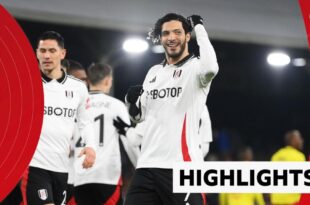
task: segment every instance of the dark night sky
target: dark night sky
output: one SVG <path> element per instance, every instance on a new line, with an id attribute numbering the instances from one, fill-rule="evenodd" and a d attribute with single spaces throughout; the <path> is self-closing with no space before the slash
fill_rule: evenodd
<path id="1" fill-rule="evenodd" d="M 295 128 L 301 131 L 305 139 L 305 154 L 310 152 L 310 91 L 310 66 L 300 68 L 289 65 L 283 70 L 274 70 L 267 65 L 266 58 L 269 51 L 281 48 L 271 46 L 219 41 L 212 41 L 217 54 L 220 70 L 218 75 L 213 82 L 207 103 L 209 107 L 213 128 L 219 130 L 226 128 L 236 135 L 243 143 L 253 147 L 258 159 L 268 160 L 272 152 L 283 145 L 283 135 L 286 130 Z M 114 96 L 122 100 L 129 86 L 142 83 L 148 69 L 153 65 L 162 61 L 164 55 L 147 52 L 141 55 L 129 56 L 121 50 L 123 40 L 134 33 L 127 33 L 119 31 L 105 30 L 91 28 L 23 21 L 18 21 L 34 47 L 37 36 L 47 30 L 55 30 L 63 35 L 68 53 L 66 57 L 79 61 L 86 67 L 92 62 L 104 60 L 112 64 L 114 68 Z M 310 64 L 310 55 L 307 49 L 282 48 L 290 54 L 292 58 L 297 57 L 305 57 Z M 194 53 L 198 53 L 196 43 L 191 43 L 190 47 Z M 144 38 L 146 34 L 135 33 Z"/>

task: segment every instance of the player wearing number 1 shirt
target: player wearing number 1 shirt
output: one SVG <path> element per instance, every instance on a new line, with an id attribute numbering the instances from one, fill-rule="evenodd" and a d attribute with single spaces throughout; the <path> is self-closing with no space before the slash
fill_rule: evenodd
<path id="1" fill-rule="evenodd" d="M 95 205 L 109 204 L 118 205 L 122 205 L 121 190 L 122 181 L 121 176 L 121 160 L 119 144 L 119 135 L 116 129 L 113 125 L 113 119 L 120 118 L 129 125 L 130 123 L 128 112 L 124 103 L 117 99 L 106 94 L 109 93 L 112 83 L 112 71 L 109 65 L 101 64 L 93 64 L 87 71 L 90 89 L 90 106 L 94 122 L 94 130 L 96 138 L 96 147 L 97 161 L 91 169 L 83 170 L 79 164 L 79 160 L 76 160 L 75 165 L 75 174 L 74 181 L 76 202 L 80 205 L 86 205 L 90 204 Z M 79 153 L 79 147 L 76 147 L 75 153 Z M 84 143 L 76 143 L 79 146 Z"/>

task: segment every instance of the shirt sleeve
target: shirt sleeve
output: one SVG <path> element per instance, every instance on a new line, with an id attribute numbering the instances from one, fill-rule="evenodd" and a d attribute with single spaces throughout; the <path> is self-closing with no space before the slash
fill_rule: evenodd
<path id="1" fill-rule="evenodd" d="M 137 162 L 140 151 L 139 148 L 140 147 L 134 146 L 130 143 L 128 138 L 122 135 L 120 135 L 120 138 L 122 142 L 124 148 L 130 160 L 134 166 L 135 168 L 137 163 Z M 121 103 L 120 102 L 120 106 L 118 110 L 118 115 L 125 123 L 130 124 L 130 121 L 128 112 L 125 106 Z M 128 132 L 131 128 L 129 128 Z"/>
<path id="2" fill-rule="evenodd" d="M 206 105 L 203 110 L 200 118 L 201 122 L 201 125 L 199 131 L 200 136 L 201 134 L 202 142 L 207 142 L 209 143 L 213 141 L 212 130 L 211 122 L 208 109 Z"/>
<path id="3" fill-rule="evenodd" d="M 124 106 L 123 102 L 119 101 L 120 102 L 118 107 L 117 109 L 118 111 L 117 116 L 121 118 L 125 123 L 130 125 L 131 124 L 129 115 L 125 105 Z"/>
<path id="4" fill-rule="evenodd" d="M 215 51 L 209 39 L 207 32 L 204 27 L 203 25 L 199 24 L 194 27 L 196 36 L 198 47 L 199 45 L 200 57 L 199 67 L 198 71 L 200 80 L 202 87 L 206 87 L 211 81 L 217 73 L 219 68 L 218 67 L 217 59 Z"/>
<path id="5" fill-rule="evenodd" d="M 134 127 L 128 129 L 126 135 L 130 144 L 133 146 L 137 147 L 141 145 L 142 144 L 142 140 L 144 133 L 144 128 L 145 122 L 144 122 L 137 124 L 136 127 L 132 128 Z"/>
<path id="6" fill-rule="evenodd" d="M 86 144 L 86 147 L 92 147 L 94 150 L 96 146 L 95 141 L 94 131 L 92 118 L 90 105 L 90 101 L 86 86 L 83 86 L 81 90 L 81 98 L 79 106 L 77 112 L 77 118 L 78 126 L 80 133 Z"/>
<path id="7" fill-rule="evenodd" d="M 148 79 L 152 70 L 152 67 L 147 74 L 143 83 L 143 89 L 144 91 L 138 99 L 136 103 L 136 106 L 139 110 L 139 114 L 138 114 L 135 116 L 130 115 L 130 119 L 135 123 L 139 123 L 143 121 L 144 121 L 146 112 L 147 100 L 147 95 Z M 125 102 L 128 109 L 129 110 L 130 110 L 130 106 L 132 106 L 131 104 L 126 101 L 127 97 L 125 97 Z"/>
<path id="8" fill-rule="evenodd" d="M 139 147 L 135 147 L 131 146 L 132 145 L 128 142 L 128 138 L 122 135 L 120 135 L 120 138 L 124 148 L 128 156 L 128 157 L 132 163 L 134 167 L 136 167 L 139 155 L 140 155 L 140 151 Z"/>

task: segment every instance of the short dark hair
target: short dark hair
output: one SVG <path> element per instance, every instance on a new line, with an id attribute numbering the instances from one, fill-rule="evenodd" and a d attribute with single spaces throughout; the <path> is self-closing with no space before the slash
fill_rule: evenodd
<path id="1" fill-rule="evenodd" d="M 292 129 L 294 130 L 290 130 L 285 133 L 285 138 L 284 136 L 285 144 L 288 145 L 292 145 L 293 143 L 294 137 L 297 135 L 301 135 L 299 131 L 300 130 Z"/>
<path id="2" fill-rule="evenodd" d="M 167 14 L 161 18 L 156 21 L 153 32 L 155 38 L 156 36 L 157 38 L 161 36 L 162 25 L 167 22 L 174 20 L 180 21 L 182 24 L 183 30 L 184 28 L 185 33 L 191 32 L 192 30 L 192 29 L 189 22 L 186 18 L 181 15 L 174 13 L 169 13 Z"/>
<path id="3" fill-rule="evenodd" d="M 90 66 L 87 70 L 87 74 L 89 82 L 92 85 L 96 85 L 106 77 L 112 75 L 112 69 L 110 65 L 102 63 L 98 63 L 96 64 L 94 63 L 90 65 Z"/>
<path id="4" fill-rule="evenodd" d="M 69 59 L 67 59 L 67 63 L 68 62 L 66 69 L 67 67 L 67 72 L 69 75 L 72 71 L 79 70 L 84 70 L 85 72 L 85 69 L 82 64 L 77 61 Z"/>
<path id="5" fill-rule="evenodd" d="M 43 40 L 53 40 L 57 41 L 57 42 L 59 46 L 59 47 L 64 48 L 64 38 L 58 33 L 54 31 L 47 31 L 43 33 L 42 33 L 37 40 L 37 48 L 38 46 L 40 41 Z"/>

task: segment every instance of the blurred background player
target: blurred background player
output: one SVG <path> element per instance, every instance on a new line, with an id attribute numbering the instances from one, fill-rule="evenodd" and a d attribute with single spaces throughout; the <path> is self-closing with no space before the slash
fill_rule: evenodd
<path id="1" fill-rule="evenodd" d="M 119 118 L 127 124 L 130 124 L 128 112 L 124 103 L 117 99 L 107 95 L 110 91 L 112 84 L 112 70 L 110 66 L 106 64 L 93 64 L 88 68 L 87 73 L 90 91 L 89 91 L 91 103 L 90 106 L 95 126 L 94 125 L 96 140 L 97 160 L 93 167 L 87 170 L 83 170 L 75 165 L 75 174 L 74 181 L 76 202 L 80 205 L 96 205 L 109 204 L 122 205 L 121 188 L 122 183 L 121 170 L 121 159 L 119 141 L 119 135 L 113 124 L 113 119 Z M 74 151 L 78 151 L 83 147 L 76 147 Z"/>
<path id="2" fill-rule="evenodd" d="M 74 150 L 75 144 L 78 140 L 80 137 L 80 132 L 79 134 L 77 123 L 76 125 L 75 131 L 74 133 L 71 140 L 71 144 L 70 149 L 71 149 L 69 157 L 70 157 L 70 164 L 68 174 L 67 199 L 67 205 L 76 205 L 76 204 L 74 196 Z M 64 59 L 61 63 L 63 68 L 65 69 L 68 75 L 72 75 L 74 77 L 83 81 L 87 86 L 88 88 L 87 82 L 87 78 L 86 71 L 82 64 L 76 61 L 69 59 Z"/>
<path id="3" fill-rule="evenodd" d="M 302 152 L 303 148 L 303 139 L 301 133 L 297 130 L 291 130 L 285 133 L 285 142 L 286 146 L 280 149 L 272 155 L 271 161 L 306 161 L 305 156 Z M 298 204 L 300 198 L 300 194 L 282 194 L 274 193 L 270 195 L 272 205 L 291 205 Z"/>
<path id="4" fill-rule="evenodd" d="M 66 68 L 67 74 L 71 75 L 78 79 L 82 80 L 86 85 L 87 83 L 87 77 L 86 70 L 83 65 L 79 62 L 71 59 L 66 59 L 67 63 Z"/>
<path id="5" fill-rule="evenodd" d="M 42 128 L 40 138 L 36 150 L 28 168 L 22 178 L 22 190 L 24 203 L 29 205 L 56 204 L 64 204 L 66 201 L 66 192 L 69 162 L 70 140 L 74 131 L 75 123 L 75 119 L 77 119 L 81 135 L 86 139 L 87 144 L 85 148 L 81 151 L 80 156 L 84 156 L 82 167 L 89 168 L 93 166 L 95 158 L 93 129 L 89 111 L 89 99 L 87 89 L 84 83 L 68 75 L 61 68 L 61 60 L 65 58 L 66 52 L 64 45 L 64 39 L 59 33 L 52 31 L 47 31 L 38 38 L 37 45 L 37 56 L 41 70 L 44 93 L 44 115 Z"/>
<path id="6" fill-rule="evenodd" d="M 259 193 L 220 193 L 219 196 L 219 205 L 265 205 L 265 200 L 264 202 L 263 194 Z M 254 158 L 252 149 L 249 147 L 245 147 L 239 152 L 238 157 L 240 161 L 253 161 Z"/>
<path id="7" fill-rule="evenodd" d="M 132 205 L 141 204 L 145 205 L 166 204 L 206 204 L 205 196 L 200 194 L 190 194 L 188 201 L 184 201 L 186 194 L 176 194 L 172 193 L 172 167 L 174 162 L 190 161 L 199 162 L 203 162 L 203 154 L 200 146 L 202 141 L 201 137 L 198 133 L 201 114 L 205 106 L 205 101 L 210 88 L 211 81 L 218 72 L 218 67 L 217 60 L 214 49 L 210 42 L 206 31 L 202 24 L 202 18 L 197 15 L 190 16 L 187 21 L 183 16 L 173 13 L 169 13 L 156 22 L 154 30 L 149 34 L 154 43 L 160 41 L 164 48 L 166 57 L 162 64 L 156 65 L 149 70 L 142 86 L 134 86 L 129 88 L 126 99 L 132 120 L 138 122 L 145 121 L 145 128 L 142 140 L 141 153 L 138 159 L 137 168 L 127 194 L 125 202 L 126 205 Z M 190 33 L 194 28 L 200 51 L 200 58 L 197 58 L 188 52 L 188 43 L 191 37 Z"/>

